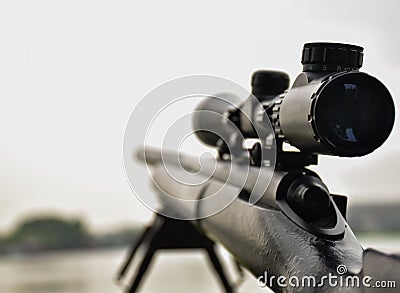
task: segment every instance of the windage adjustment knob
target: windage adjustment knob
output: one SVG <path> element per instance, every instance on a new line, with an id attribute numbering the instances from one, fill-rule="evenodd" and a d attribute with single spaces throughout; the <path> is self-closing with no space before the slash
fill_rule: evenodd
<path id="1" fill-rule="evenodd" d="M 251 80 L 252 94 L 258 98 L 266 96 L 277 95 L 282 93 L 288 89 L 290 80 L 288 75 L 284 72 L 271 70 L 258 70 L 253 73 Z"/>

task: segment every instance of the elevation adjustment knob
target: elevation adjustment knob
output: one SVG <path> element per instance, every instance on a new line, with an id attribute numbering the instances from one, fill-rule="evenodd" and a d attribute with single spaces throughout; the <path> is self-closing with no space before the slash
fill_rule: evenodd
<path id="1" fill-rule="evenodd" d="M 336 72 L 354 70 L 361 68 L 363 60 L 363 48 L 355 45 L 338 43 L 323 43 L 320 42 L 316 43 L 306 43 L 303 48 L 302 56 L 303 72 Z"/>

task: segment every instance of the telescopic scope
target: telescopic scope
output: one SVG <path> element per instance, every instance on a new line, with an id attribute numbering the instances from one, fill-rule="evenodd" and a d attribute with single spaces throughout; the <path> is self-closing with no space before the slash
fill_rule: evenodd
<path id="1" fill-rule="evenodd" d="M 303 71 L 296 79 L 292 86 L 288 91 L 289 79 L 286 73 L 274 71 L 259 71 L 254 73 L 252 80 L 252 93 L 262 105 L 262 108 L 254 106 L 254 102 L 249 98 L 234 110 L 231 104 L 209 97 L 198 106 L 197 110 L 215 111 L 234 121 L 246 139 L 257 137 L 254 129 L 262 127 L 258 112 L 263 110 L 267 114 L 273 127 L 277 139 L 287 142 L 305 153 L 333 155 L 347 157 L 362 156 L 370 153 L 382 145 L 389 136 L 394 124 L 395 111 L 393 100 L 387 88 L 376 78 L 360 71 L 363 59 L 363 48 L 354 45 L 335 43 L 309 43 L 304 45 L 302 56 Z M 218 139 L 214 133 L 226 133 L 230 131 L 223 121 L 211 121 L 200 112 L 193 117 L 193 124 L 204 131 L 197 132 L 198 137 L 205 143 L 213 146 L 217 145 Z M 206 135 L 204 128 L 214 135 Z M 248 126 L 249 118 L 253 128 Z M 242 117 L 246 113 L 246 118 Z"/>

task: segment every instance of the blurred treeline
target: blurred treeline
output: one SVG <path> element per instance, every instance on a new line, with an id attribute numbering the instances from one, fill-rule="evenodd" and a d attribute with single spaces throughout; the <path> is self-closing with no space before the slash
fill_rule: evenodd
<path id="1" fill-rule="evenodd" d="M 36 216 L 24 220 L 19 224 L 10 232 L 4 235 L 0 235 L 0 254 L 38 253 L 42 252 L 62 250 L 84 249 L 112 247 L 127 245 L 134 241 L 140 232 L 138 227 L 119 228 L 112 232 L 100 234 L 91 233 L 82 220 L 78 219 L 68 219 L 56 216 Z"/>
<path id="2" fill-rule="evenodd" d="M 349 206 L 347 214 L 348 214 L 347 219 L 352 229 L 357 233 L 365 233 L 396 234 L 400 233 L 400 203 L 366 203 L 364 204 L 360 204 Z"/>

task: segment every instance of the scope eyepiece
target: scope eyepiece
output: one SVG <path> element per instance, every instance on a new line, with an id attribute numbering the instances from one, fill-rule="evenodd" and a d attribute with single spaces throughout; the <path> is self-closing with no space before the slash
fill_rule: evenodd
<path id="1" fill-rule="evenodd" d="M 289 143 L 303 151 L 322 154 L 328 154 L 347 157 L 362 156 L 370 153 L 383 144 L 391 132 L 394 122 L 394 106 L 392 98 L 386 87 L 377 79 L 367 74 L 355 71 L 336 74 L 317 82 L 313 82 L 292 88 L 283 99 L 279 112 L 279 124 L 283 134 Z"/>

